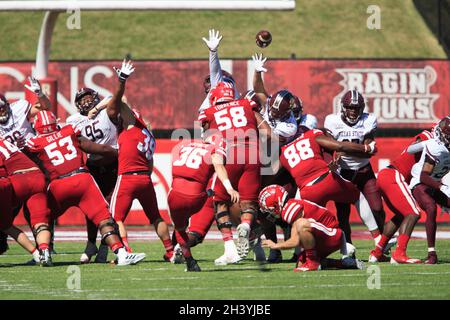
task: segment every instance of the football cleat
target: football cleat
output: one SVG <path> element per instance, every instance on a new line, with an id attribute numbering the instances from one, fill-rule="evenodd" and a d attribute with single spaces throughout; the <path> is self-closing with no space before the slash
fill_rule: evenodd
<path id="1" fill-rule="evenodd" d="M 379 255 L 380 254 L 376 254 L 375 250 L 372 250 L 370 253 L 370 255 L 368 261 L 370 263 L 387 262 L 391 261 L 390 260 L 389 257 L 388 257 L 383 254 Z"/>
<path id="2" fill-rule="evenodd" d="M 136 264 L 142 260 L 146 257 L 146 253 L 128 253 L 124 248 L 120 248 L 117 254 L 117 265 L 119 266 L 132 265 Z"/>
<path id="3" fill-rule="evenodd" d="M 238 235 L 237 244 L 237 250 L 239 255 L 242 259 L 246 258 L 249 252 L 250 248 L 249 238 L 250 234 L 250 227 L 247 223 L 243 223 L 239 225 L 238 225 L 236 230 Z"/>
<path id="4" fill-rule="evenodd" d="M 292 270 L 295 272 L 300 272 L 313 271 L 317 271 L 321 270 L 321 266 L 319 262 L 311 260 L 307 260 L 306 262 L 297 267 Z"/>
<path id="5" fill-rule="evenodd" d="M 349 269 L 356 269 L 363 270 L 365 269 L 365 265 L 364 264 L 361 260 L 355 259 L 351 257 L 346 257 L 342 259 L 341 260 L 342 264 L 344 268 Z"/>
<path id="6" fill-rule="evenodd" d="M 410 258 L 405 254 L 400 254 L 396 251 L 395 250 L 392 254 L 392 256 L 390 262 L 392 264 L 419 264 L 423 262 L 419 259 L 416 259 Z"/>
<path id="7" fill-rule="evenodd" d="M 1 255 L 7 251 L 9 250 L 8 242 L 7 241 L 8 235 L 1 231 L 0 232 L 0 255 Z"/>
<path id="8" fill-rule="evenodd" d="M 98 252 L 95 258 L 94 262 L 97 263 L 107 263 L 107 259 L 109 248 L 107 245 L 101 244 L 99 247 Z"/>
<path id="9" fill-rule="evenodd" d="M 187 268 L 184 270 L 187 272 L 200 272 L 201 270 L 196 260 L 191 257 L 191 258 L 186 260 L 186 264 Z"/>
<path id="10" fill-rule="evenodd" d="M 49 267 L 53 266 L 53 264 L 50 251 L 49 249 L 45 249 L 40 252 L 40 260 L 39 262 L 41 267 Z"/>
<path id="11" fill-rule="evenodd" d="M 281 251 L 276 249 L 270 249 L 268 259 L 267 257 L 267 262 L 270 263 L 281 263 L 283 260 Z"/>
<path id="12" fill-rule="evenodd" d="M 214 262 L 216 266 L 220 266 L 237 263 L 243 259 L 236 253 L 237 254 L 226 254 L 225 252 L 225 254 L 215 260 Z"/>
<path id="13" fill-rule="evenodd" d="M 265 264 L 266 260 L 265 252 L 261 245 L 261 240 L 262 239 L 258 238 L 256 244 L 253 245 L 252 249 L 254 253 L 254 261 L 263 262 L 264 262 Z"/>
<path id="14" fill-rule="evenodd" d="M 181 264 L 185 262 L 185 259 L 182 253 L 182 250 L 180 244 L 176 244 L 174 248 L 173 254 L 171 259 L 170 260 L 171 263 L 176 264 Z"/>
<path id="15" fill-rule="evenodd" d="M 435 251 L 430 251 L 432 252 L 428 252 L 428 254 L 427 258 L 424 263 L 427 264 L 437 264 L 438 262 L 438 260 L 437 255 Z"/>
<path id="16" fill-rule="evenodd" d="M 80 258 L 80 262 L 81 264 L 85 264 L 90 263 L 92 257 L 98 253 L 98 249 L 96 245 L 93 243 L 89 241 L 88 241 L 86 245 L 86 247 L 83 253 Z"/>

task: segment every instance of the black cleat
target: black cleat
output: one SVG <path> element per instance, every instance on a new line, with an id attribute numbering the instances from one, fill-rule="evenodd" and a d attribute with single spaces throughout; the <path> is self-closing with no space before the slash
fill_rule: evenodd
<path id="1" fill-rule="evenodd" d="M 283 261 L 282 254 L 280 250 L 272 249 L 270 249 L 268 259 L 267 257 L 267 262 L 270 263 L 280 263 Z"/>
<path id="2" fill-rule="evenodd" d="M 107 259 L 109 248 L 107 245 L 101 244 L 99 247 L 98 252 L 95 259 L 95 263 L 107 263 Z"/>
<path id="3" fill-rule="evenodd" d="M 191 257 L 186 259 L 186 265 L 187 267 L 185 271 L 188 272 L 200 272 L 201 270 L 197 262 L 194 258 Z"/>

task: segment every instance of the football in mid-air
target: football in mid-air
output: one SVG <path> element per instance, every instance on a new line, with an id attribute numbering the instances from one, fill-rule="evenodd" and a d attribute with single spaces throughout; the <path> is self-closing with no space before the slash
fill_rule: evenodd
<path id="1" fill-rule="evenodd" d="M 265 30 L 262 30 L 258 32 L 256 36 L 256 44 L 261 48 L 265 48 L 270 45 L 271 41 L 272 41 L 272 37 L 270 32 Z"/>

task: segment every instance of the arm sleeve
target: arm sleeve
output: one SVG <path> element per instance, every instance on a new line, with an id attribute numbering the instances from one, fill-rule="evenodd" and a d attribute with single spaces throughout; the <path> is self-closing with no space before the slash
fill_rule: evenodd
<path id="1" fill-rule="evenodd" d="M 412 154 L 414 154 L 420 152 L 424 149 L 424 141 L 416 143 L 410 145 L 407 149 L 407 153 Z"/>
<path id="2" fill-rule="evenodd" d="M 210 76 L 211 88 L 217 85 L 217 83 L 221 82 L 223 79 L 222 71 L 218 54 L 217 50 L 215 51 L 211 51 L 210 49 L 209 54 L 209 62 Z M 209 101 L 208 104 L 209 106 Z"/>

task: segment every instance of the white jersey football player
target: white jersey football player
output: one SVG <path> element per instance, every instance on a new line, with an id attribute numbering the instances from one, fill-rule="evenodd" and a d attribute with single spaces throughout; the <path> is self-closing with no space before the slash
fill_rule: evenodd
<path id="1" fill-rule="evenodd" d="M 318 123 L 317 119 L 314 115 L 310 114 L 304 114 L 303 111 L 303 102 L 299 97 L 294 95 L 295 103 L 295 104 L 292 110 L 296 121 L 298 126 L 302 126 L 307 128 L 311 130 L 312 129 L 317 129 L 318 125 Z"/>
<path id="2" fill-rule="evenodd" d="M 413 166 L 411 171 L 412 177 L 410 184 L 414 198 L 416 199 L 420 206 L 426 213 L 426 229 L 428 249 L 428 256 L 425 262 L 427 264 L 436 264 L 438 261 L 435 246 L 437 223 L 436 225 L 437 209 L 436 204 L 446 207 L 450 207 L 450 186 L 445 185 L 443 178 L 450 172 L 450 117 L 447 116 L 441 120 L 435 128 L 434 133 L 434 139 L 430 139 L 422 142 L 424 147 L 419 161 Z"/>
<path id="3" fill-rule="evenodd" d="M 221 68 L 220 61 L 218 55 L 218 48 L 221 40 L 223 36 L 219 36 L 219 31 L 212 29 L 209 32 L 209 39 L 203 38 L 202 39 L 206 44 L 209 49 L 209 66 L 210 74 L 205 77 L 203 85 L 205 90 L 206 96 L 204 100 L 199 108 L 198 112 L 200 113 L 206 109 L 210 107 L 209 97 L 209 93 L 210 89 L 216 86 L 220 82 L 227 82 L 232 84 L 236 88 L 235 80 L 233 79 L 232 75 Z M 239 98 L 238 90 L 235 90 L 235 98 Z"/>
<path id="4" fill-rule="evenodd" d="M 25 85 L 26 88 L 36 94 L 39 102 L 33 105 L 26 100 L 22 99 L 9 103 L 4 95 L 0 94 L 0 136 L 21 149 L 25 146 L 25 141 L 30 138 L 35 136 L 35 133 L 30 121 L 39 111 L 50 109 L 50 102 L 49 100 L 42 91 L 39 81 L 32 77 L 28 77 L 30 84 Z"/>
<path id="5" fill-rule="evenodd" d="M 75 104 L 79 112 L 70 116 L 66 119 L 66 123 L 71 125 L 80 131 L 82 136 L 96 143 L 109 145 L 117 149 L 117 129 L 114 123 L 115 119 L 111 119 L 108 115 L 106 105 L 115 98 L 113 97 L 108 97 L 100 101 L 98 93 L 94 90 L 90 88 L 82 88 L 76 93 L 75 100 Z M 87 165 L 91 174 L 98 185 L 104 197 L 109 201 L 117 179 L 117 159 L 106 159 L 96 155 L 88 155 Z M 102 244 L 98 250 L 96 246 L 97 228 L 90 220 L 86 219 L 88 235 L 88 240 L 85 250 L 80 259 L 80 263 L 89 263 L 93 256 L 97 255 L 95 261 L 101 263 L 106 262 L 106 258 L 108 251 L 108 247 Z"/>
<path id="6" fill-rule="evenodd" d="M 380 231 L 384 224 L 385 215 L 382 202 L 381 195 L 376 185 L 376 178 L 370 163 L 370 158 L 361 155 L 361 157 L 342 154 L 337 156 L 337 163 L 339 166 L 339 172 L 342 177 L 353 182 L 358 188 L 363 196 L 361 197 L 357 208 L 363 221 L 366 225 L 377 243 L 380 238 Z M 364 112 L 365 104 L 363 96 L 356 90 L 350 90 L 344 94 L 341 100 L 341 110 L 340 114 L 330 114 L 325 119 L 324 125 L 327 135 L 338 141 L 345 141 L 368 145 L 375 145 L 374 136 L 377 126 L 377 120 L 374 114 Z M 350 226 L 348 220 L 350 212 L 350 208 L 348 205 L 336 204 L 339 219 L 348 241 L 350 238 Z"/>

